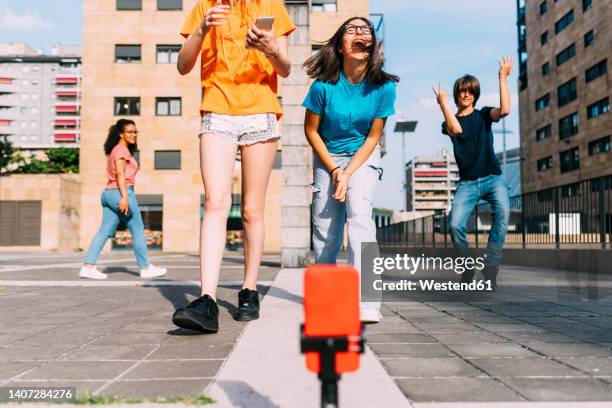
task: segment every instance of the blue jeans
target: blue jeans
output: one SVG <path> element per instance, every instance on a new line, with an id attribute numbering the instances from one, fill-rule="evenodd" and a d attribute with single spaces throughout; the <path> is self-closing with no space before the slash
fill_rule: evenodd
<path id="1" fill-rule="evenodd" d="M 103 209 L 103 216 L 102 223 L 98 231 L 91 241 L 85 261 L 85 263 L 95 265 L 100 254 L 108 238 L 113 238 L 120 222 L 123 221 L 126 225 L 131 235 L 133 248 L 135 253 L 138 266 L 142 269 L 149 266 L 149 262 L 147 249 L 147 245 L 144 233 L 144 226 L 134 190 L 133 186 L 127 186 L 129 209 L 127 216 L 119 211 L 118 206 L 121 199 L 121 192 L 117 189 L 105 189 L 102 193 L 101 198 L 101 202 Z"/>
<path id="2" fill-rule="evenodd" d="M 467 222 L 474 208 L 481 199 L 489 203 L 492 208 L 492 223 L 487 245 L 487 257 L 485 263 L 488 267 L 498 267 L 501 261 L 503 247 L 507 230 L 510 210 L 509 191 L 502 175 L 490 175 L 476 180 L 468 180 L 462 181 L 458 184 L 452 205 L 450 219 L 450 230 L 454 246 L 462 256 L 467 256 L 468 252 L 467 231 Z"/>

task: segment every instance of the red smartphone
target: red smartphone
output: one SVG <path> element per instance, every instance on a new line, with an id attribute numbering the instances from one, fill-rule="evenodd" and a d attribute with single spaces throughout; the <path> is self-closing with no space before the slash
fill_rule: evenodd
<path id="1" fill-rule="evenodd" d="M 359 279 L 357 271 L 352 266 L 322 265 L 312 265 L 306 269 L 304 277 L 304 311 L 305 315 L 304 332 L 305 336 L 340 336 L 357 337 L 361 335 L 361 325 L 359 313 Z M 337 352 L 336 357 L 336 374 L 355 371 L 359 368 L 360 357 L 356 341 L 350 341 L 349 346 L 356 351 Z M 308 370 L 319 373 L 320 369 L 320 360 L 317 352 L 306 352 L 306 363 Z"/>

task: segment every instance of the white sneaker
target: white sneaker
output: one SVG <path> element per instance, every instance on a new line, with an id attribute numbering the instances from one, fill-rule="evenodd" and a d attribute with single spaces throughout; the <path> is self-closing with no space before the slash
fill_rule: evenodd
<path id="1" fill-rule="evenodd" d="M 167 273 L 167 269 L 154 266 L 153 264 L 149 264 L 150 265 L 146 268 L 140 270 L 140 277 L 144 279 L 148 279 L 153 278 L 160 277 L 166 274 Z"/>
<path id="2" fill-rule="evenodd" d="M 79 275 L 80 278 L 87 278 L 92 279 L 103 280 L 108 278 L 108 275 L 99 271 L 95 266 L 92 268 L 83 266 L 80 270 Z"/>
<path id="3" fill-rule="evenodd" d="M 366 323 L 378 323 L 382 318 L 381 314 L 379 310 L 380 309 L 361 309 L 360 312 L 360 318 L 361 322 Z"/>

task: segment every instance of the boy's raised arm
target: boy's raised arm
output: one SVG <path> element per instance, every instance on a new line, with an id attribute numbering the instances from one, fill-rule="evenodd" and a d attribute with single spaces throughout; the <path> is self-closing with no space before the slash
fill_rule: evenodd
<path id="1" fill-rule="evenodd" d="M 496 122 L 510 113 L 511 106 L 508 85 L 508 76 L 511 74 L 514 61 L 513 56 L 503 56 L 499 61 L 500 66 L 499 73 L 500 99 L 500 107 L 492 109 L 490 114 L 492 120 Z"/>
<path id="2" fill-rule="evenodd" d="M 450 137 L 451 136 L 456 136 L 461 134 L 462 130 L 461 126 L 458 120 L 453 113 L 448 105 L 448 95 L 445 90 L 441 83 L 439 83 L 438 90 L 436 90 L 435 86 L 432 86 L 433 91 L 436 96 L 436 99 L 440 107 L 445 119 L 446 125 L 446 129 Z"/>

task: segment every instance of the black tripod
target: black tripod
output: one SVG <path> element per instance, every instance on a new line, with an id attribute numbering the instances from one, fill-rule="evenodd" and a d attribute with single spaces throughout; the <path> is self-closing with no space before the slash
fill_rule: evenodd
<path id="1" fill-rule="evenodd" d="M 348 351 L 358 351 L 360 353 L 364 353 L 364 340 L 362 334 L 356 338 L 345 336 L 320 337 L 318 336 L 305 336 L 304 331 L 304 326 L 302 323 L 301 328 L 301 352 L 319 352 L 320 366 L 319 378 L 321 382 L 321 408 L 336 408 L 339 406 L 338 399 L 338 382 L 341 376 L 336 373 L 336 362 L 335 357 L 337 352 Z M 351 347 L 356 341 L 357 345 Z M 352 347 L 357 347 L 353 350 Z"/>

